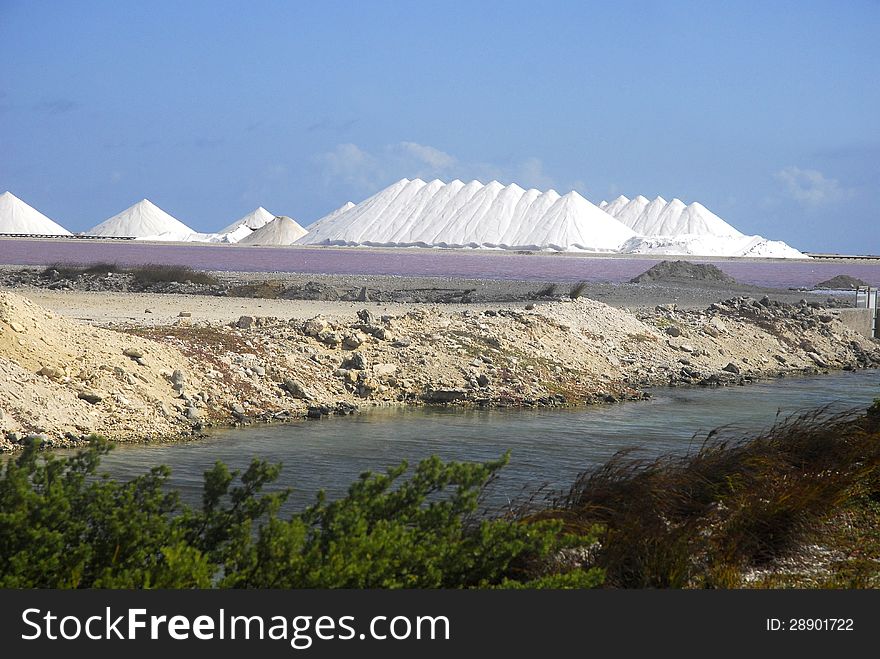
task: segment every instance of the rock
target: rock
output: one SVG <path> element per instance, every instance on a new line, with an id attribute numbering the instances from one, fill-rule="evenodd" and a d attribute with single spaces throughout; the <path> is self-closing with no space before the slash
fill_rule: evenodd
<path id="1" fill-rule="evenodd" d="M 312 419 L 321 419 L 324 414 L 323 409 L 319 407 L 309 407 L 307 411 L 307 418 Z"/>
<path id="2" fill-rule="evenodd" d="M 370 298 L 366 287 L 362 287 L 357 297 L 357 301 L 361 302 L 365 302 L 370 301 Z"/>
<path id="3" fill-rule="evenodd" d="M 678 346 L 678 350 L 679 349 L 685 352 L 691 353 L 695 353 L 695 349 L 692 345 L 685 343 L 683 343 Z"/>
<path id="4" fill-rule="evenodd" d="M 714 338 L 720 337 L 720 332 L 714 327 L 710 324 L 711 325 L 706 325 L 703 329 L 705 333 Z"/>
<path id="5" fill-rule="evenodd" d="M 295 380 L 289 378 L 284 380 L 282 387 L 293 397 L 298 399 L 311 400 L 315 397 L 312 392 Z"/>
<path id="6" fill-rule="evenodd" d="M 366 370 L 368 366 L 367 362 L 363 354 L 359 352 L 354 352 L 343 360 L 341 367 L 342 369 Z"/>
<path id="7" fill-rule="evenodd" d="M 823 368 L 828 368 L 828 364 L 818 353 L 814 352 L 807 352 L 807 357 L 809 357 L 818 367 Z"/>
<path id="8" fill-rule="evenodd" d="M 322 333 L 326 332 L 329 326 L 328 322 L 320 316 L 315 317 L 307 320 L 303 323 L 303 332 L 306 336 L 319 337 Z"/>
<path id="9" fill-rule="evenodd" d="M 59 368 L 47 365 L 42 367 L 38 372 L 38 375 L 42 375 L 51 379 L 58 379 L 63 378 L 65 374 L 63 370 Z"/>
<path id="10" fill-rule="evenodd" d="M 725 332 L 727 328 L 726 329 L 726 325 L 722 319 L 716 316 L 709 321 L 709 325 L 713 328 L 719 332 Z"/>
<path id="11" fill-rule="evenodd" d="M 362 309 L 357 312 L 358 317 L 364 325 L 373 325 L 375 321 L 372 313 L 367 309 Z"/>
<path id="12" fill-rule="evenodd" d="M 123 355 L 135 360 L 143 358 L 143 352 L 138 349 L 134 348 L 130 348 L 123 350 Z"/>
<path id="13" fill-rule="evenodd" d="M 99 394 L 91 392 L 80 392 L 77 397 L 91 404 L 96 404 L 102 401 L 104 397 Z"/>
<path id="14" fill-rule="evenodd" d="M 490 379 L 485 373 L 480 373 L 477 377 L 477 382 L 480 387 L 488 387 L 490 384 Z"/>
<path id="15" fill-rule="evenodd" d="M 187 311 L 180 311 L 178 315 L 178 317 L 183 318 L 190 318 L 192 315 L 192 313 Z"/>
<path id="16" fill-rule="evenodd" d="M 534 310 L 535 309 L 535 305 L 532 303 L 528 303 L 530 304 L 525 305 L 524 309 L 528 311 Z"/>
<path id="17" fill-rule="evenodd" d="M 144 312 L 144 314 L 153 314 L 153 311 L 150 309 L 145 309 Z"/>
<path id="18" fill-rule="evenodd" d="M 323 343 L 331 347 L 334 347 L 338 345 L 342 342 L 342 339 L 338 333 L 325 331 L 320 333 L 316 338 Z"/>
<path id="19" fill-rule="evenodd" d="M 432 389 L 427 391 L 423 396 L 423 400 L 429 403 L 447 403 L 466 398 L 468 394 L 467 390 L 458 388 L 444 388 L 442 389 Z"/>
<path id="20" fill-rule="evenodd" d="M 14 321 L 9 321 L 9 325 L 12 330 L 17 333 L 25 333 L 25 327 L 18 323 Z"/>
<path id="21" fill-rule="evenodd" d="M 230 406 L 230 410 L 233 415 L 234 416 L 240 419 L 246 417 L 246 412 L 244 408 L 240 403 L 234 403 Z"/>
<path id="22" fill-rule="evenodd" d="M 147 362 L 145 358 L 143 357 L 139 357 L 135 359 L 136 363 L 141 366 L 146 366 Z"/>
<path id="23" fill-rule="evenodd" d="M 176 386 L 179 385 L 183 385 L 186 381 L 186 376 L 182 370 L 176 369 L 172 374 L 170 378 L 171 383 Z"/>
<path id="24" fill-rule="evenodd" d="M 252 327 L 255 323 L 255 318 L 251 316 L 242 316 L 237 320 L 236 326 L 241 329 L 248 329 Z"/>
<path id="25" fill-rule="evenodd" d="M 258 365 L 253 367 L 253 372 L 259 377 L 264 377 L 266 374 L 266 369 L 262 366 Z"/>
<path id="26" fill-rule="evenodd" d="M 386 363 L 381 363 L 373 366 L 372 370 L 374 377 L 381 378 L 386 378 L 392 376 L 397 373 L 398 367 L 396 364 Z"/>
<path id="27" fill-rule="evenodd" d="M 736 364 L 730 362 L 723 367 L 722 366 L 722 370 L 734 374 L 740 374 L 741 370 Z"/>
<path id="28" fill-rule="evenodd" d="M 196 407 L 192 406 L 188 406 L 186 410 L 186 418 L 192 421 L 198 421 L 200 418 L 200 412 Z"/>
<path id="29" fill-rule="evenodd" d="M 353 332 L 355 333 L 346 334 L 342 340 L 342 348 L 348 350 L 354 350 L 361 346 L 367 337 L 359 332 Z"/>
<path id="30" fill-rule="evenodd" d="M 681 336 L 682 332 L 681 332 L 680 328 L 674 325 L 669 325 L 671 326 L 666 327 L 664 331 L 668 335 L 673 337 L 677 337 Z"/>

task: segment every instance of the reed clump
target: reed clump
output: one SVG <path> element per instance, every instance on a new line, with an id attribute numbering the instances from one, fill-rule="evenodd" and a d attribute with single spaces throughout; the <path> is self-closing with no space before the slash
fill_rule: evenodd
<path id="1" fill-rule="evenodd" d="M 632 451 L 621 452 L 604 465 L 581 474 L 566 493 L 552 498 L 544 510 L 532 510 L 530 520 L 561 519 L 569 532 L 601 526 L 600 549 L 593 554 L 594 565 L 605 570 L 607 585 L 615 587 L 733 587 L 741 585 L 741 577 L 748 569 L 763 567 L 799 548 L 810 539 L 821 519 L 854 497 L 880 492 L 880 424 L 862 412 L 833 412 L 826 408 L 782 420 L 757 437 L 738 437 L 734 429 L 722 428 L 708 433 L 698 451 L 684 456 L 668 456 L 647 460 Z"/>

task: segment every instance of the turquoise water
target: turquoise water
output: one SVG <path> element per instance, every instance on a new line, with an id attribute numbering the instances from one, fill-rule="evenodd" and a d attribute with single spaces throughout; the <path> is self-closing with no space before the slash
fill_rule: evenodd
<path id="1" fill-rule="evenodd" d="M 700 445 L 700 435 L 725 424 L 745 433 L 770 426 L 778 416 L 830 404 L 839 409 L 865 407 L 880 394 L 880 370 L 809 377 L 787 378 L 744 386 L 715 389 L 693 388 L 668 388 L 653 390 L 649 401 L 574 409 L 520 410 L 475 410 L 451 408 L 420 408 L 373 411 L 354 416 L 248 428 L 216 430 L 204 440 L 177 444 L 120 446 L 104 459 L 103 470 L 123 479 L 137 475 L 160 463 L 173 467 L 172 483 L 191 503 L 200 500 L 203 473 L 218 459 L 235 468 L 245 468 L 253 455 L 284 464 L 279 485 L 294 487 L 291 505 L 297 508 L 313 500 L 316 490 L 323 488 L 332 496 L 338 496 L 364 470 L 383 470 L 404 460 L 412 463 L 433 454 L 452 460 L 484 461 L 497 458 L 509 449 L 512 459 L 493 488 L 492 500 L 497 504 L 543 487 L 564 488 L 583 469 L 602 462 L 622 448 L 639 447 L 645 456 L 687 451 Z"/>

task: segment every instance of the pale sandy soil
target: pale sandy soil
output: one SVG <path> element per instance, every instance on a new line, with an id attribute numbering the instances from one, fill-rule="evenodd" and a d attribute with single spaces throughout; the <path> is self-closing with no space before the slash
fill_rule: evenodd
<path id="1" fill-rule="evenodd" d="M 214 324 L 235 321 L 244 315 L 304 320 L 320 314 L 334 320 L 353 316 L 358 309 L 367 308 L 377 315 L 399 315 L 415 309 L 438 307 L 432 304 L 396 303 L 376 303 L 215 297 L 198 295 L 65 291 L 30 288 L 16 291 L 42 307 L 78 320 L 99 324 L 133 323 L 147 325 L 168 325 L 178 321 L 180 312 L 191 313 L 191 322 L 206 321 Z M 443 304 L 444 311 L 453 312 L 468 309 L 478 312 L 486 308 L 499 309 L 499 303 L 485 304 Z M 504 308 L 522 308 L 528 303 L 504 303 Z"/>

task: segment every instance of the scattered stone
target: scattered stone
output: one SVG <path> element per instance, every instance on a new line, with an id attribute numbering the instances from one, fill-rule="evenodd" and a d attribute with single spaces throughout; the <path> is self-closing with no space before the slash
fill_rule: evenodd
<path id="1" fill-rule="evenodd" d="M 359 352 L 353 352 L 343 360 L 341 367 L 342 369 L 366 370 L 368 365 L 366 360 L 363 354 Z"/>
<path id="2" fill-rule="evenodd" d="M 243 315 L 237 320 L 236 326 L 240 329 L 248 329 L 254 326 L 256 318 L 249 316 Z"/>
<path id="3" fill-rule="evenodd" d="M 345 335 L 342 340 L 342 348 L 348 350 L 355 350 L 363 344 L 366 339 L 365 335 L 358 332 L 354 332 Z"/>
<path id="4" fill-rule="evenodd" d="M 306 320 L 303 324 L 303 333 L 307 336 L 318 337 L 327 331 L 329 326 L 326 320 L 320 316 L 319 316 Z"/>
<path id="5" fill-rule="evenodd" d="M 680 327 L 673 325 L 666 327 L 664 331 L 668 335 L 674 337 L 679 337 L 682 333 Z"/>
<path id="6" fill-rule="evenodd" d="M 364 325 L 373 325 L 375 321 L 372 313 L 367 309 L 362 309 L 357 312 L 358 317 Z"/>
<path id="7" fill-rule="evenodd" d="M 722 366 L 722 370 L 734 374 L 740 374 L 741 370 L 737 365 L 732 362 L 730 362 L 723 367 Z"/>
<path id="8" fill-rule="evenodd" d="M 9 321 L 9 325 L 12 330 L 17 333 L 25 333 L 25 327 L 19 323 L 14 321 Z"/>
<path id="9" fill-rule="evenodd" d="M 289 378 L 284 380 L 282 387 L 293 397 L 298 399 L 311 400 L 315 398 L 314 394 L 308 389 L 295 380 Z"/>
<path id="10" fill-rule="evenodd" d="M 102 401 L 104 397 L 99 394 L 91 392 L 80 392 L 77 397 L 91 404 L 96 404 Z"/>
<path id="11" fill-rule="evenodd" d="M 42 367 L 38 372 L 38 374 L 47 377 L 51 379 L 58 379 L 63 378 L 65 374 L 63 370 L 59 368 L 47 365 Z"/>
<path id="12" fill-rule="evenodd" d="M 192 315 L 192 313 L 187 311 L 180 311 L 178 315 L 178 317 L 183 318 L 190 318 Z"/>
<path id="13" fill-rule="evenodd" d="M 143 358 L 143 352 L 138 349 L 134 348 L 128 348 L 123 351 L 123 355 L 128 357 L 134 360 L 137 360 Z"/>
<path id="14" fill-rule="evenodd" d="M 447 389 L 430 389 L 422 396 L 424 401 L 430 403 L 447 403 L 466 398 L 468 394 L 467 390 L 458 388 L 451 388 Z"/>

